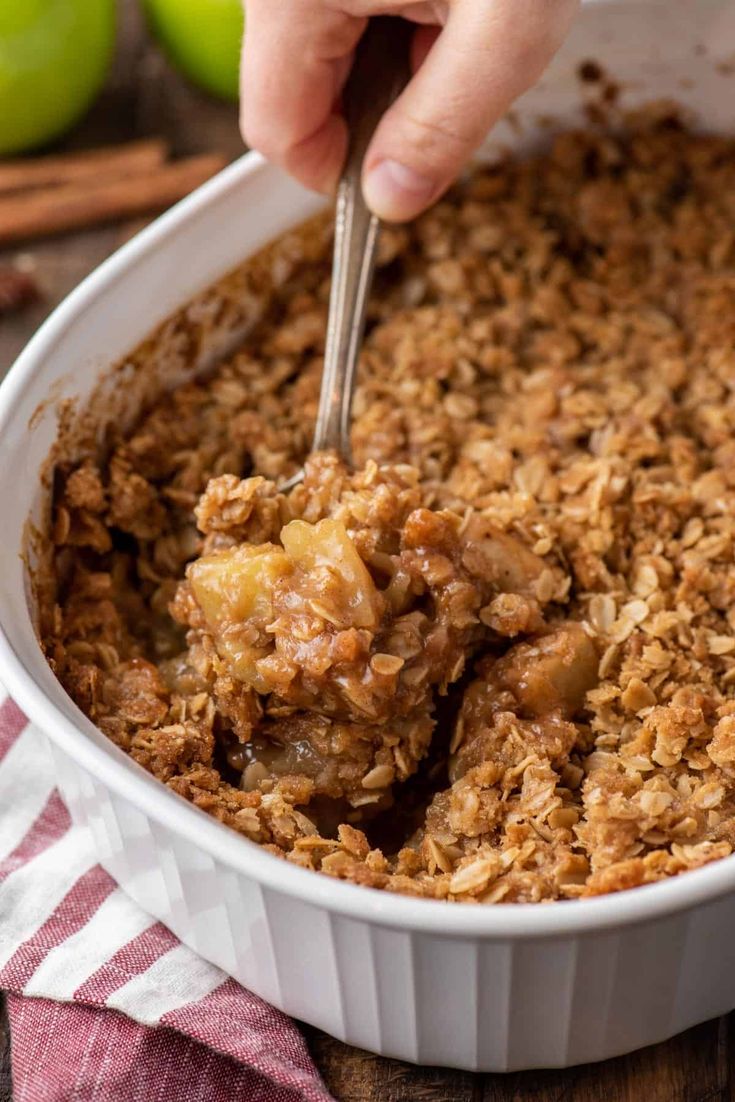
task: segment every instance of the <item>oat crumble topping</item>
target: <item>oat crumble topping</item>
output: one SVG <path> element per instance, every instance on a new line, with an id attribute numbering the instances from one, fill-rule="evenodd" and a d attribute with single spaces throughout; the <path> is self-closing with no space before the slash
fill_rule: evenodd
<path id="1" fill-rule="evenodd" d="M 415 225 L 386 233 L 355 405 L 353 473 L 326 454 L 312 459 L 304 484 L 286 496 L 276 489 L 307 454 L 318 397 L 328 294 L 328 262 L 303 264 L 240 349 L 208 378 L 176 388 L 100 455 L 57 470 L 53 531 L 58 604 L 45 610 L 44 647 L 55 672 L 78 704 L 109 737 L 169 787 L 231 827 L 293 863 L 376 888 L 462 902 L 548 901 L 605 893 L 659 880 L 732 853 L 735 832 L 735 140 L 689 134 L 668 110 L 639 116 L 622 133 L 566 133 L 542 156 L 476 172 Z"/>

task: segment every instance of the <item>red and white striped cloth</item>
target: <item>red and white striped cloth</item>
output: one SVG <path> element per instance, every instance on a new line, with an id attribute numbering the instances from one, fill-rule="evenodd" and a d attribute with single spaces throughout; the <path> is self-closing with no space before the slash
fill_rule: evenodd
<path id="1" fill-rule="evenodd" d="M 8 992 L 15 1101 L 20 1102 L 235 1102 L 330 1102 L 330 1097 L 311 1060 L 304 1039 L 294 1023 L 177 941 L 173 934 L 134 904 L 96 862 L 86 832 L 73 826 L 56 789 L 49 755 L 38 733 L 0 687 L 0 988 Z"/>

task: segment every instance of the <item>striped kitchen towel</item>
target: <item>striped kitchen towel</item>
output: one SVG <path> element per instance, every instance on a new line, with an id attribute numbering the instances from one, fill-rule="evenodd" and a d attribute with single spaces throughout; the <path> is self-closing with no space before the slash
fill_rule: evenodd
<path id="1" fill-rule="evenodd" d="M 134 904 L 96 862 L 86 832 L 73 826 L 56 790 L 51 764 L 42 737 L 0 690 L 0 988 L 8 992 L 15 1102 L 237 1102 L 329 1102 L 330 1097 L 314 1066 L 296 1024 L 182 945 L 169 931 Z"/>

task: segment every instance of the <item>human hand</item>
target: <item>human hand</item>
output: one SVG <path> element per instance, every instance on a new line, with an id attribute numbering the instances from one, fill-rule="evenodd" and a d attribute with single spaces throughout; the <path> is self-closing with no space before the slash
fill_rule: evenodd
<path id="1" fill-rule="evenodd" d="M 340 95 L 352 65 L 354 50 L 370 16 L 381 14 L 400 15 L 418 24 L 412 43 L 413 79 L 380 122 L 364 161 L 363 190 L 370 209 L 388 222 L 412 219 L 440 196 L 511 103 L 537 80 L 564 38 L 578 6 L 578 0 L 246 0 L 246 24 L 241 77 L 241 127 L 245 141 L 314 190 L 334 191 L 346 154 L 347 130 L 339 109 Z"/>

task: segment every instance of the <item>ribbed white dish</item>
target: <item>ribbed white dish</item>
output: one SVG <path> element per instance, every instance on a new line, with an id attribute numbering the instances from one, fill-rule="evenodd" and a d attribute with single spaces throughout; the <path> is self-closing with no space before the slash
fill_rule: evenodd
<path id="1" fill-rule="evenodd" d="M 61 305 L 24 352 L 0 390 L 0 678 L 52 744 L 61 791 L 76 822 L 89 824 L 101 862 L 135 900 L 169 926 L 183 941 L 274 1004 L 354 1044 L 406 1060 L 485 1070 L 559 1066 L 606 1058 L 651 1043 L 735 1007 L 735 857 L 659 885 L 598 899 L 551 905 L 464 907 L 405 898 L 358 888 L 287 865 L 217 823 L 160 785 L 102 736 L 66 697 L 43 659 L 35 635 L 22 549 L 27 518 L 41 516 L 45 496 L 38 477 L 58 430 L 57 399 L 89 395 L 101 369 L 121 359 L 166 317 L 276 235 L 318 210 L 320 203 L 255 156 L 248 156 L 146 230 L 106 263 Z M 579 119 L 578 64 L 590 58 L 600 61 L 623 86 L 623 103 L 667 96 L 689 105 L 703 127 L 732 127 L 732 81 L 727 64 L 735 48 L 735 11 L 725 0 L 590 1 L 569 44 L 544 82 L 519 105 L 516 125 L 501 127 L 494 141 L 517 148 L 542 141 L 547 133 L 538 117 L 555 116 L 563 126 Z M 122 371 L 114 384 L 135 394 L 135 379 Z M 210 355 L 228 334 L 212 332 Z"/>

